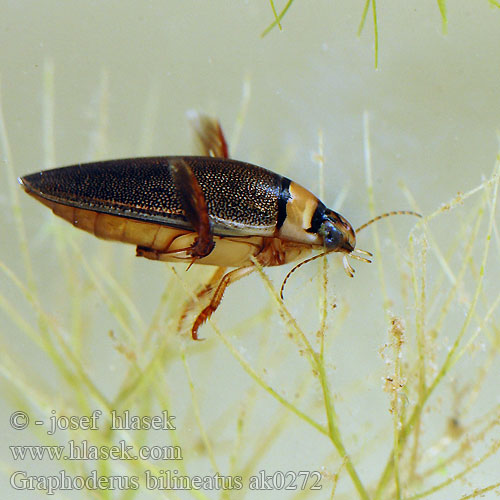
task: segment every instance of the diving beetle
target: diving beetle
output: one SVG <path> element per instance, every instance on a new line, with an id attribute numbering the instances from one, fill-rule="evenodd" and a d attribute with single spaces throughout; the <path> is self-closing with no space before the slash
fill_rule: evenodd
<path id="1" fill-rule="evenodd" d="M 206 289 L 212 293 L 209 305 L 199 313 L 192 327 L 192 339 L 198 340 L 197 330 L 217 309 L 227 286 L 255 270 L 253 258 L 262 266 L 278 266 L 298 260 L 315 249 L 327 252 L 342 252 L 345 271 L 352 277 L 354 272 L 346 256 L 369 262 L 370 253 L 356 248 L 356 232 L 345 218 L 327 207 L 312 193 L 294 181 L 261 167 L 229 158 L 227 144 L 219 122 L 205 115 L 193 112 L 189 115 L 202 156 L 171 156 L 121 159 L 74 165 L 30 174 L 18 179 L 25 191 L 76 227 L 91 233 L 97 237 L 136 245 L 136 255 L 148 259 L 171 262 L 182 262 L 237 268 L 221 276 L 217 285 Z"/>

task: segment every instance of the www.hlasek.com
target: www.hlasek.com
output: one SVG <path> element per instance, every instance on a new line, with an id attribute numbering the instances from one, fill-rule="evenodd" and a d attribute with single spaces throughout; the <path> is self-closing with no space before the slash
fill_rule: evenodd
<path id="1" fill-rule="evenodd" d="M 181 446 L 165 445 L 140 446 L 135 452 L 133 446 L 127 444 L 125 440 L 121 440 L 115 445 L 94 445 L 85 440 L 78 442 L 71 440 L 65 445 L 13 445 L 9 446 L 12 457 L 15 461 L 28 459 L 35 460 L 124 460 L 183 460 L 182 450 Z"/>
<path id="2" fill-rule="evenodd" d="M 106 476 L 98 475 L 97 471 L 93 470 L 86 476 L 68 474 L 62 469 L 57 475 L 45 476 L 29 476 L 26 471 L 17 471 L 12 474 L 10 480 L 11 487 L 16 490 L 32 490 L 43 491 L 48 495 L 54 495 L 57 491 L 74 490 L 104 491 L 123 490 L 138 490 L 141 485 L 149 490 L 241 490 L 244 485 L 243 476 L 226 476 L 218 474 L 203 476 L 192 475 L 194 476 L 180 475 L 178 470 L 161 470 L 157 473 L 146 470 L 141 478 L 137 476 L 118 475 Z M 283 472 L 279 471 L 269 474 L 262 470 L 258 474 L 249 477 L 247 482 L 249 490 L 322 490 L 320 471 Z"/>

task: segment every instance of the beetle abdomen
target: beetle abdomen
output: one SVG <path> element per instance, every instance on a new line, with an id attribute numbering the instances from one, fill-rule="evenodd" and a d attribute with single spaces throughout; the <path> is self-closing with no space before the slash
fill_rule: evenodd
<path id="1" fill-rule="evenodd" d="M 26 190 L 49 201 L 82 209 L 183 228 L 192 229 L 183 212 L 180 200 L 170 172 L 169 161 L 180 160 L 188 164 L 197 178 L 206 200 L 214 234 L 224 235 L 239 234 L 273 235 L 278 221 L 278 205 L 283 186 L 288 180 L 263 168 L 229 158 L 189 157 L 158 157 L 115 160 L 64 167 L 25 176 L 21 180 Z"/>

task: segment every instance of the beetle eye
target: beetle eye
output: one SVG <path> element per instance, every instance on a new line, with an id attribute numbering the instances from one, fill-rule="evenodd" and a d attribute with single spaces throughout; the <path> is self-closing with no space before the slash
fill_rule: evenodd
<path id="1" fill-rule="evenodd" d="M 342 232 L 329 221 L 324 221 L 321 225 L 318 231 L 319 235 L 323 236 L 324 242 L 326 248 L 331 249 L 338 248 L 343 240 L 343 236 Z"/>

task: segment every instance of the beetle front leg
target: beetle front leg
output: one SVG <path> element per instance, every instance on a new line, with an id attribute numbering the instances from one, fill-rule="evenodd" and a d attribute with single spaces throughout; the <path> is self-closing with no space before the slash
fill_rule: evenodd
<path id="1" fill-rule="evenodd" d="M 215 245 L 213 238 L 208 212 L 208 208 L 204 194 L 192 170 L 188 164 L 181 159 L 171 160 L 169 165 L 173 180 L 180 198 L 183 211 L 186 217 L 197 233 L 197 237 L 192 246 L 188 251 L 191 256 L 195 259 L 205 257 L 210 254 Z"/>
<path id="2" fill-rule="evenodd" d="M 219 306 L 226 288 L 232 283 L 246 276 L 254 271 L 256 267 L 252 266 L 239 268 L 229 272 L 223 276 L 213 295 L 209 305 L 203 309 L 196 319 L 192 327 L 192 336 L 193 340 L 200 340 L 197 334 L 199 327 L 209 319 Z"/>

